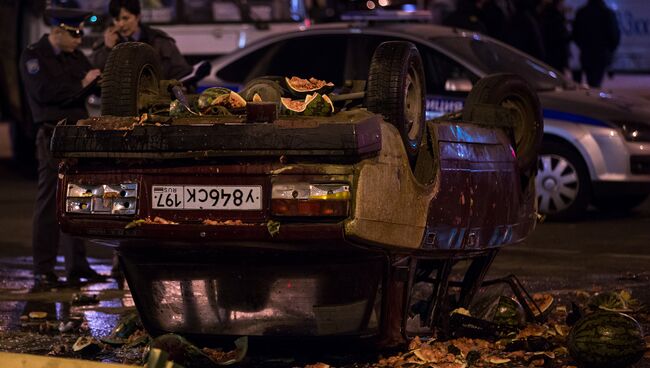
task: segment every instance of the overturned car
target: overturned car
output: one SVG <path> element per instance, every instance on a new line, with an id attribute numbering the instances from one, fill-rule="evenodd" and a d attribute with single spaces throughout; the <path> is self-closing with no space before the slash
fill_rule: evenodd
<path id="1" fill-rule="evenodd" d="M 473 89 L 464 112 L 429 121 L 424 121 L 424 81 L 420 56 L 412 43 L 387 41 L 376 49 L 367 81 L 356 81 L 338 89 L 323 83 L 293 85 L 290 78 L 267 77 L 254 81 L 215 115 L 197 109 L 197 99 L 183 94 L 174 81 L 160 81 L 156 59 L 146 44 L 122 43 L 111 54 L 102 80 L 103 116 L 74 122 L 62 121 L 55 129 L 51 149 L 62 159 L 58 193 L 58 215 L 63 231 L 115 247 L 143 323 L 152 335 L 166 332 L 216 336 L 358 337 L 372 339 L 383 347 L 400 343 L 410 335 L 442 326 L 451 309 L 469 305 L 499 248 L 524 241 L 536 224 L 534 176 L 542 130 L 542 119 L 536 94 L 521 78 L 503 73 L 485 78 Z M 453 266 L 462 259 L 471 261 L 459 282 L 449 281 Z M 304 107 L 317 97 L 311 92 L 329 93 L 316 110 Z M 283 101 L 288 90 L 294 98 L 308 96 L 301 105 Z M 182 113 L 162 113 L 160 106 L 168 105 Z"/>

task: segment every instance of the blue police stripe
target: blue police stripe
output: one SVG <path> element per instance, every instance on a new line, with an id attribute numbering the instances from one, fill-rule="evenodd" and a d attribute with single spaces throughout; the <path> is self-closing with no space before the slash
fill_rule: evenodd
<path id="1" fill-rule="evenodd" d="M 552 119 L 565 121 L 575 123 L 597 126 L 604 127 L 610 127 L 610 125 L 603 121 L 585 116 L 554 110 L 547 109 L 543 109 L 543 117 L 546 119 Z"/>

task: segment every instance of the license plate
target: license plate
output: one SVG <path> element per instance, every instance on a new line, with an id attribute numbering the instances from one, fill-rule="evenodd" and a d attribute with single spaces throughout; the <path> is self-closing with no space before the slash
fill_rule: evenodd
<path id="1" fill-rule="evenodd" d="M 194 186 L 152 185 L 152 209 L 159 209 L 190 210 L 262 210 L 262 186 Z"/>

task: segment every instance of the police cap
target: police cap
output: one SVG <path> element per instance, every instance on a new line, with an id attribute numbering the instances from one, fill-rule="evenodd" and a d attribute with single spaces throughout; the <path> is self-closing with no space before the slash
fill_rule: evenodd
<path id="1" fill-rule="evenodd" d="M 82 36 L 83 32 L 81 29 L 81 23 L 85 21 L 92 13 L 80 9 L 76 9 L 59 7 L 50 7 L 45 10 L 44 15 L 47 24 L 60 27 L 71 33 L 74 36 Z"/>

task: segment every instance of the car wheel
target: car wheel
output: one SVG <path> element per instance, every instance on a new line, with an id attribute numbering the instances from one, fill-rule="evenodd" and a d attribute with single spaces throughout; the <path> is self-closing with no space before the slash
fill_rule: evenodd
<path id="1" fill-rule="evenodd" d="M 514 112 L 515 122 L 513 133 L 514 145 L 517 156 L 518 167 L 524 172 L 534 171 L 543 136 L 543 119 L 539 99 L 534 89 L 522 78 L 514 74 L 500 73 L 490 75 L 480 79 L 472 89 L 465 103 L 462 115 L 463 120 L 481 122 L 486 122 L 480 111 L 486 111 L 480 105 L 491 104 L 502 106 Z"/>
<path id="2" fill-rule="evenodd" d="M 544 142 L 538 162 L 538 169 L 536 179 L 536 191 L 539 212 L 545 214 L 549 220 L 576 220 L 583 214 L 589 203 L 591 195 L 591 184 L 587 168 L 582 158 L 576 150 L 566 144 L 550 141 Z"/>
<path id="3" fill-rule="evenodd" d="M 379 45 L 372 56 L 366 89 L 366 105 L 369 111 L 383 115 L 384 119 L 395 126 L 401 135 L 408 158 L 413 163 L 417 155 L 423 136 L 425 117 L 425 82 L 422 61 L 419 53 L 415 45 L 409 42 L 397 41 L 389 41 Z"/>
<path id="4" fill-rule="evenodd" d="M 645 194 L 637 195 L 624 195 L 622 194 L 620 195 L 594 198 L 593 205 L 600 210 L 610 212 L 626 212 L 630 211 L 645 201 L 649 196 Z"/>
<path id="5" fill-rule="evenodd" d="M 149 45 L 137 42 L 127 42 L 116 45 L 109 55 L 102 76 L 101 86 L 102 94 L 101 114 L 117 116 L 138 116 L 149 100 L 159 95 L 160 65 L 156 51 Z"/>
<path id="6" fill-rule="evenodd" d="M 280 84 L 281 80 L 277 79 L 280 77 L 259 77 L 248 82 L 243 88 L 240 94 L 246 101 L 252 101 L 255 94 L 258 94 L 263 101 L 268 102 L 274 102 L 280 105 L 281 97 L 288 92 Z"/>

